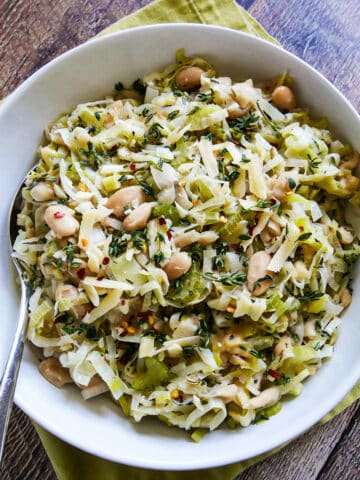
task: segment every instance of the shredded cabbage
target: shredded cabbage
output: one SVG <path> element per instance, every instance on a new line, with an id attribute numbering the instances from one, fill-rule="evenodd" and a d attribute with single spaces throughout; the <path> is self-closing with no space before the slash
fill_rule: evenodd
<path id="1" fill-rule="evenodd" d="M 109 391 L 127 416 L 139 421 L 145 416 L 155 416 L 167 424 L 190 430 L 195 441 L 227 421 L 230 429 L 265 419 L 281 411 L 282 395 L 301 393 L 304 380 L 317 372 L 323 361 L 333 354 L 341 312 L 351 302 L 351 268 L 360 252 L 358 236 L 343 218 L 348 199 L 354 208 L 360 204 L 359 179 L 353 173 L 359 154 L 333 137 L 325 121 L 315 121 L 303 110 L 283 111 L 272 101 L 269 91 L 290 81 L 285 72 L 261 90 L 250 80 L 239 83 L 227 77 L 216 77 L 215 69 L 200 57 L 188 58 L 179 50 L 176 63 L 135 83 L 133 89 L 124 89 L 107 99 L 81 104 L 49 125 L 47 142 L 40 149 L 40 164 L 28 177 L 23 191 L 24 205 L 18 219 L 19 231 L 13 254 L 23 263 L 26 277 L 34 292 L 30 301 L 28 337 L 32 343 L 58 358 L 78 386 L 92 390 L 85 398 Z M 186 90 L 177 85 L 177 75 L 187 67 L 200 67 L 203 72 L 197 88 Z M 263 251 L 267 264 L 254 270 L 253 256 Z"/>

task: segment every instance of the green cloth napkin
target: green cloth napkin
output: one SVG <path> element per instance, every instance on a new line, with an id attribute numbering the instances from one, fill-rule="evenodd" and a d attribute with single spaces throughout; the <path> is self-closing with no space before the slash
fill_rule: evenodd
<path id="1" fill-rule="evenodd" d="M 168 472 L 140 469 L 119 464 L 112 463 L 91 455 L 67 444 L 36 425 L 35 426 L 42 441 L 59 480 L 154 480 L 217 480 L 232 480 L 241 472 L 253 464 L 271 455 L 283 447 L 243 462 L 209 470 L 199 470 L 191 472 Z M 247 32 L 277 44 L 279 43 L 265 31 L 258 22 L 232 0 L 157 0 L 146 7 L 127 17 L 120 20 L 99 34 L 104 35 L 124 29 L 142 25 L 168 22 L 170 17 L 172 22 L 202 23 L 219 25 Z M 360 398 L 360 381 L 335 409 L 322 419 L 320 423 L 325 423 L 355 401 Z"/>

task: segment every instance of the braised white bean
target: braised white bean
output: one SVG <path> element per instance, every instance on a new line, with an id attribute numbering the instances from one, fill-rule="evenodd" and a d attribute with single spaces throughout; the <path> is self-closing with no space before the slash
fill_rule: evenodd
<path id="1" fill-rule="evenodd" d="M 205 72 L 201 68 L 194 66 L 188 67 L 181 70 L 177 73 L 176 78 L 176 83 L 180 90 L 191 90 L 197 88 L 201 85 L 201 75 Z"/>
<path id="2" fill-rule="evenodd" d="M 71 236 L 77 232 L 79 228 L 79 222 L 75 219 L 73 215 L 73 211 L 69 208 L 63 205 L 50 205 L 46 210 L 44 216 L 45 221 L 49 227 L 55 234 L 59 238 Z"/>
<path id="3" fill-rule="evenodd" d="M 128 205 L 132 207 L 136 207 L 140 205 L 146 201 L 146 196 L 141 186 L 129 186 L 119 190 L 107 199 L 106 207 L 112 210 L 115 216 L 122 219 L 125 215 L 124 208 Z"/>
<path id="4" fill-rule="evenodd" d="M 187 272 L 188 272 L 191 267 L 192 263 L 190 256 L 184 252 L 175 252 L 171 257 L 168 263 L 164 266 L 164 270 L 168 277 L 169 281 L 179 278 Z"/>

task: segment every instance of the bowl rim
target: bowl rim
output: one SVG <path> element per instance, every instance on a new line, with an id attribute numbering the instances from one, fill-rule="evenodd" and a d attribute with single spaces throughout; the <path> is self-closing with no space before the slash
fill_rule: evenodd
<path id="1" fill-rule="evenodd" d="M 332 396 L 324 401 L 315 403 L 306 418 L 294 423 L 293 428 L 283 434 L 281 446 L 277 438 L 269 439 L 267 449 L 260 448 L 250 457 L 236 450 L 222 453 L 221 458 L 209 458 L 205 460 L 198 459 L 189 465 L 179 459 L 159 465 L 158 461 L 140 457 L 135 459 L 123 452 L 116 456 L 110 453 L 101 452 L 101 458 L 110 461 L 136 467 L 163 470 L 194 470 L 208 468 L 213 468 L 238 462 L 268 452 L 277 447 L 282 446 L 300 435 L 316 423 L 337 405 L 352 388 L 360 378 L 360 360 L 356 368 L 352 369 L 346 377 L 342 378 Z M 300 64 L 301 68 L 309 70 L 315 75 L 346 104 L 347 108 L 356 116 L 360 127 L 360 117 L 352 104 L 337 88 L 318 71 L 296 55 L 269 41 L 248 33 L 225 27 L 205 24 L 185 23 L 162 23 L 158 24 L 135 27 L 107 34 L 93 38 L 65 52 L 47 63 L 29 77 L 5 98 L 0 110 L 0 115 L 6 115 L 7 109 L 11 108 L 18 98 L 25 94 L 28 87 L 40 78 L 55 65 L 85 49 L 92 48 L 93 44 L 110 42 L 114 39 L 129 35 L 134 35 L 141 30 L 155 31 L 178 28 L 192 30 L 202 30 L 206 33 L 217 31 L 230 32 L 240 37 L 250 38 L 255 43 L 259 42 L 268 45 L 284 54 Z M 18 388 L 15 393 L 15 402 L 29 417 L 46 430 L 62 440 L 97 457 L 99 453 L 93 448 L 82 445 L 80 441 L 70 438 L 64 425 L 58 425 L 53 421 L 46 418 L 29 402 L 27 397 L 19 395 Z"/>

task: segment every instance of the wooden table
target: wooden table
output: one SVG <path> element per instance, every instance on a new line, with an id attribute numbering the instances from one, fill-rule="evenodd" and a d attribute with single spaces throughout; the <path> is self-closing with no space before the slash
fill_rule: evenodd
<path id="1" fill-rule="evenodd" d="M 26 78 L 47 62 L 65 51 L 85 41 L 118 19 L 148 4 L 150 0 L 0 0 L 0 57 L 1 61 L 0 78 L 0 97 L 7 95 Z M 320 71 L 342 91 L 358 110 L 360 109 L 360 78 L 358 74 L 360 65 L 360 0 L 238 0 L 239 4 L 248 9 L 285 48 L 301 57 Z M 274 456 L 252 467 L 239 476 L 237 480 L 338 480 L 355 480 L 360 478 L 360 421 L 359 403 L 353 405 L 326 425 L 314 427 Z M 12 415 L 4 465 L 0 473 L 1 480 L 55 480 L 54 472 L 31 424 L 24 414 L 15 406 Z"/>

